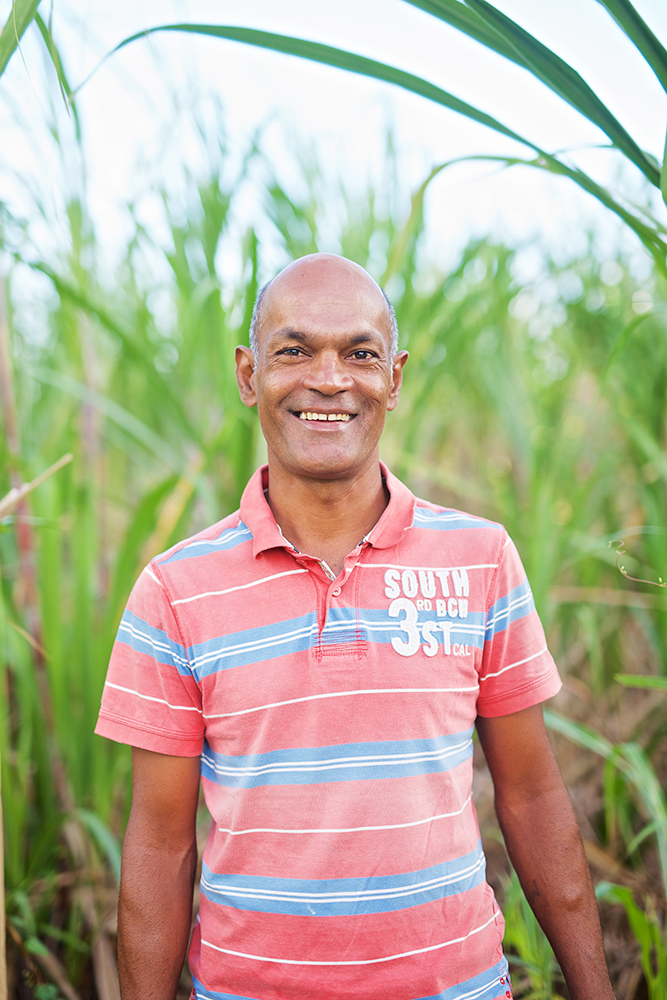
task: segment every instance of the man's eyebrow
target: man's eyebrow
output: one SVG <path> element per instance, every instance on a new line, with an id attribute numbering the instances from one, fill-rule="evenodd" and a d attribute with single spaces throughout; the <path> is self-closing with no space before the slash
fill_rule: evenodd
<path id="1" fill-rule="evenodd" d="M 350 338 L 350 344 L 352 345 L 361 344 L 383 339 L 382 336 L 374 331 L 357 334 Z"/>
<path id="2" fill-rule="evenodd" d="M 269 339 L 273 340 L 279 338 L 297 341 L 300 343 L 309 343 L 316 335 L 310 335 L 298 329 L 288 328 L 283 328 L 272 332 Z M 379 332 L 371 331 L 367 332 L 360 332 L 353 335 L 345 342 L 350 346 L 354 346 L 380 340 L 384 340 Z"/>
<path id="3" fill-rule="evenodd" d="M 288 328 L 284 328 L 274 331 L 269 338 L 272 340 L 279 338 L 291 339 L 299 342 L 304 343 L 308 340 L 308 335 L 296 329 Z"/>

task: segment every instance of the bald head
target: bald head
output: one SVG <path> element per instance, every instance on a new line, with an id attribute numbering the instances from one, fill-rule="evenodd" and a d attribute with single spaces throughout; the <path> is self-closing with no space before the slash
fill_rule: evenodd
<path id="1" fill-rule="evenodd" d="M 352 296 L 362 290 L 367 296 L 376 297 L 385 315 L 390 338 L 390 356 L 398 352 L 398 331 L 394 309 L 386 294 L 365 269 L 344 257 L 335 254 L 319 253 L 306 256 L 293 262 L 260 289 L 254 305 L 249 335 L 251 351 L 257 356 L 260 333 L 264 320 L 266 308 L 282 294 L 298 296 L 300 287 L 309 294 L 318 294 L 325 305 L 329 300 L 332 304 L 347 292 Z"/>

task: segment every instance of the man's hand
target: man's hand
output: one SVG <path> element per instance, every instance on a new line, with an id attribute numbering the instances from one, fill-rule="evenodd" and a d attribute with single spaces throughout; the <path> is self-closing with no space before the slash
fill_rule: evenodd
<path id="1" fill-rule="evenodd" d="M 494 783 L 496 811 L 509 855 L 529 902 L 550 942 L 562 969 L 572 1000 L 614 1000 L 605 959 L 598 913 L 591 879 L 574 813 L 544 726 L 542 709 L 539 705 L 511 715 L 495 718 L 477 718 L 477 728 Z"/>
<path id="2" fill-rule="evenodd" d="M 185 958 L 190 931 L 193 889 L 197 855 L 195 824 L 200 774 L 198 757 L 174 757 L 133 748 L 133 795 L 131 811 L 123 846 L 118 926 L 119 975 L 122 1000 L 173 1000 Z"/>

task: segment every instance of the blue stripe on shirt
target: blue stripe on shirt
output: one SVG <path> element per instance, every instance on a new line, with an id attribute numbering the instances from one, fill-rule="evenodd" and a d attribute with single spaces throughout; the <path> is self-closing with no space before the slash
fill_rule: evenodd
<path id="1" fill-rule="evenodd" d="M 445 625 L 451 626 L 450 635 L 450 643 L 467 644 L 482 649 L 484 640 L 484 625 L 485 615 L 480 612 L 468 612 L 465 618 L 438 617 L 434 611 L 419 610 L 417 614 L 417 622 L 421 627 L 428 621 L 435 622 L 438 626 Z M 406 640 L 406 634 L 400 624 L 405 617 L 405 613 L 400 613 L 398 618 L 390 618 L 387 609 L 379 610 L 362 609 L 358 612 L 361 628 L 369 642 L 391 643 L 392 638 Z M 439 645 L 443 646 L 443 635 L 437 629 L 433 634 Z M 335 609 L 342 613 L 348 612 L 353 615 L 353 609 Z M 334 622 L 331 627 L 336 627 Z M 422 641 L 426 641 L 421 635 Z"/>
<path id="2" fill-rule="evenodd" d="M 223 550 L 230 550 L 243 543 L 252 540 L 252 533 L 241 520 L 237 526 L 223 530 L 217 538 L 210 538 L 206 539 L 196 538 L 188 542 L 171 555 L 163 559 L 158 557 L 156 561 L 159 566 L 166 565 L 182 560 L 205 555 Z"/>
<path id="3" fill-rule="evenodd" d="M 463 982 L 448 988 L 435 995 L 431 995 L 427 997 L 415 998 L 415 1000 L 492 1000 L 496 997 L 510 992 L 510 977 L 507 959 L 503 956 L 501 960 L 491 968 Z"/>
<path id="4" fill-rule="evenodd" d="M 315 612 L 303 616 L 213 638 L 191 647 L 188 651 L 196 679 L 200 680 L 221 670 L 248 665 L 307 650 L 318 643 L 318 626 Z M 329 647 L 338 643 L 345 644 L 357 638 L 374 643 L 391 643 L 393 638 L 405 640 L 406 634 L 400 624 L 403 616 L 391 619 L 387 610 L 359 609 L 339 607 L 330 609 L 321 639 L 322 645 Z M 459 643 L 482 649 L 484 641 L 484 613 L 470 611 L 465 618 L 438 618 L 433 611 L 418 611 L 418 623 L 423 626 L 426 621 L 452 626 L 449 634 L 450 644 Z M 440 647 L 445 643 L 441 628 L 431 634 Z"/>
<path id="5" fill-rule="evenodd" d="M 505 630 L 511 623 L 529 615 L 535 610 L 534 599 L 528 581 L 524 580 L 521 584 L 514 588 L 505 596 L 496 601 L 489 609 L 485 635 L 485 641 L 492 639 L 494 635 Z"/>
<path id="6" fill-rule="evenodd" d="M 201 775 L 214 783 L 229 788 L 251 788 L 268 785 L 289 785 L 403 777 L 449 771 L 473 756 L 472 727 L 462 732 L 435 738 L 343 744 L 312 748 L 286 749 L 251 755 L 227 755 L 214 752 L 206 742 L 201 758 Z"/>
<path id="7" fill-rule="evenodd" d="M 317 617 L 315 611 L 302 616 L 213 638 L 192 647 L 190 651 L 195 676 L 198 680 L 222 670 L 263 661 L 309 649 L 317 635 Z"/>
<path id="8" fill-rule="evenodd" d="M 202 893 L 210 902 L 243 910 L 288 915 L 324 917 L 329 916 L 349 916 L 398 911 L 469 891 L 485 880 L 485 859 L 480 840 L 473 851 L 459 858 L 418 871 L 402 874 L 356 878 L 313 879 L 295 879 L 245 875 L 216 874 L 204 863 L 200 882 Z"/>
<path id="9" fill-rule="evenodd" d="M 128 646 L 134 651 L 151 657 L 161 664 L 175 666 L 180 674 L 186 676 L 192 675 L 185 647 L 171 639 L 164 630 L 151 626 L 127 608 L 123 614 L 115 641 Z"/>
<path id="10" fill-rule="evenodd" d="M 437 994 L 413 999 L 415 1000 L 492 1000 L 496 997 L 505 994 L 510 988 L 510 979 L 507 960 L 503 957 L 500 961 L 489 969 L 456 985 L 449 987 Z M 193 982 L 197 1000 L 257 1000 L 249 996 L 217 992 L 205 988 L 200 981 L 193 977 Z"/>
<path id="11" fill-rule="evenodd" d="M 400 627 L 405 613 L 400 612 L 398 618 L 389 618 L 388 610 L 360 609 L 333 607 L 330 611 L 320 640 L 315 612 L 295 618 L 212 638 L 187 648 L 171 639 L 164 630 L 152 626 L 129 610 L 124 611 L 116 640 L 164 665 L 174 664 L 181 675 L 192 675 L 199 681 L 222 670 L 248 665 L 307 650 L 319 643 L 328 647 L 358 639 L 372 643 L 387 644 L 393 639 L 406 640 L 406 631 Z M 531 592 L 517 594 L 519 587 L 509 597 L 497 602 L 491 610 L 485 634 L 484 615 L 480 612 L 468 612 L 464 618 L 438 618 L 433 611 L 418 611 L 416 620 L 421 629 L 428 620 L 438 626 L 427 639 L 421 633 L 420 642 L 436 641 L 441 648 L 445 645 L 441 625 L 447 625 L 450 645 L 462 644 L 481 649 L 485 640 L 506 627 L 508 622 L 530 613 L 534 607 Z"/>
<path id="12" fill-rule="evenodd" d="M 456 510 L 433 511 L 427 508 L 415 507 L 413 526 L 416 527 L 442 531 L 476 529 L 504 530 L 503 525 Z"/>

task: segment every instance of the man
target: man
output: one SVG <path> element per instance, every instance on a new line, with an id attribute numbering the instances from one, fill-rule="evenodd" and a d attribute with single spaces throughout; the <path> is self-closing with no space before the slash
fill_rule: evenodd
<path id="1" fill-rule="evenodd" d="M 394 315 L 379 287 L 362 268 L 340 257 L 319 253 L 294 262 L 268 285 L 255 310 L 250 348 L 237 347 L 237 375 L 242 401 L 257 408 L 268 447 L 268 467 L 253 475 L 237 512 L 152 561 L 133 590 L 112 657 L 97 732 L 133 745 L 133 804 L 124 844 L 119 917 L 119 965 L 123 1000 L 173 1000 L 187 946 L 196 860 L 195 817 L 200 779 L 213 822 L 203 860 L 199 917 L 188 958 L 199 1000 L 343 1000 L 456 1000 L 512 997 L 502 945 L 503 921 L 484 876 L 484 861 L 471 794 L 473 724 L 477 728 L 494 780 L 497 812 L 513 864 L 561 963 L 573 1000 L 612 1000 L 595 901 L 573 813 L 544 729 L 541 706 L 560 686 L 516 551 L 500 525 L 418 500 L 379 463 L 378 446 L 386 412 L 396 407 L 407 353 L 397 349 Z"/>

